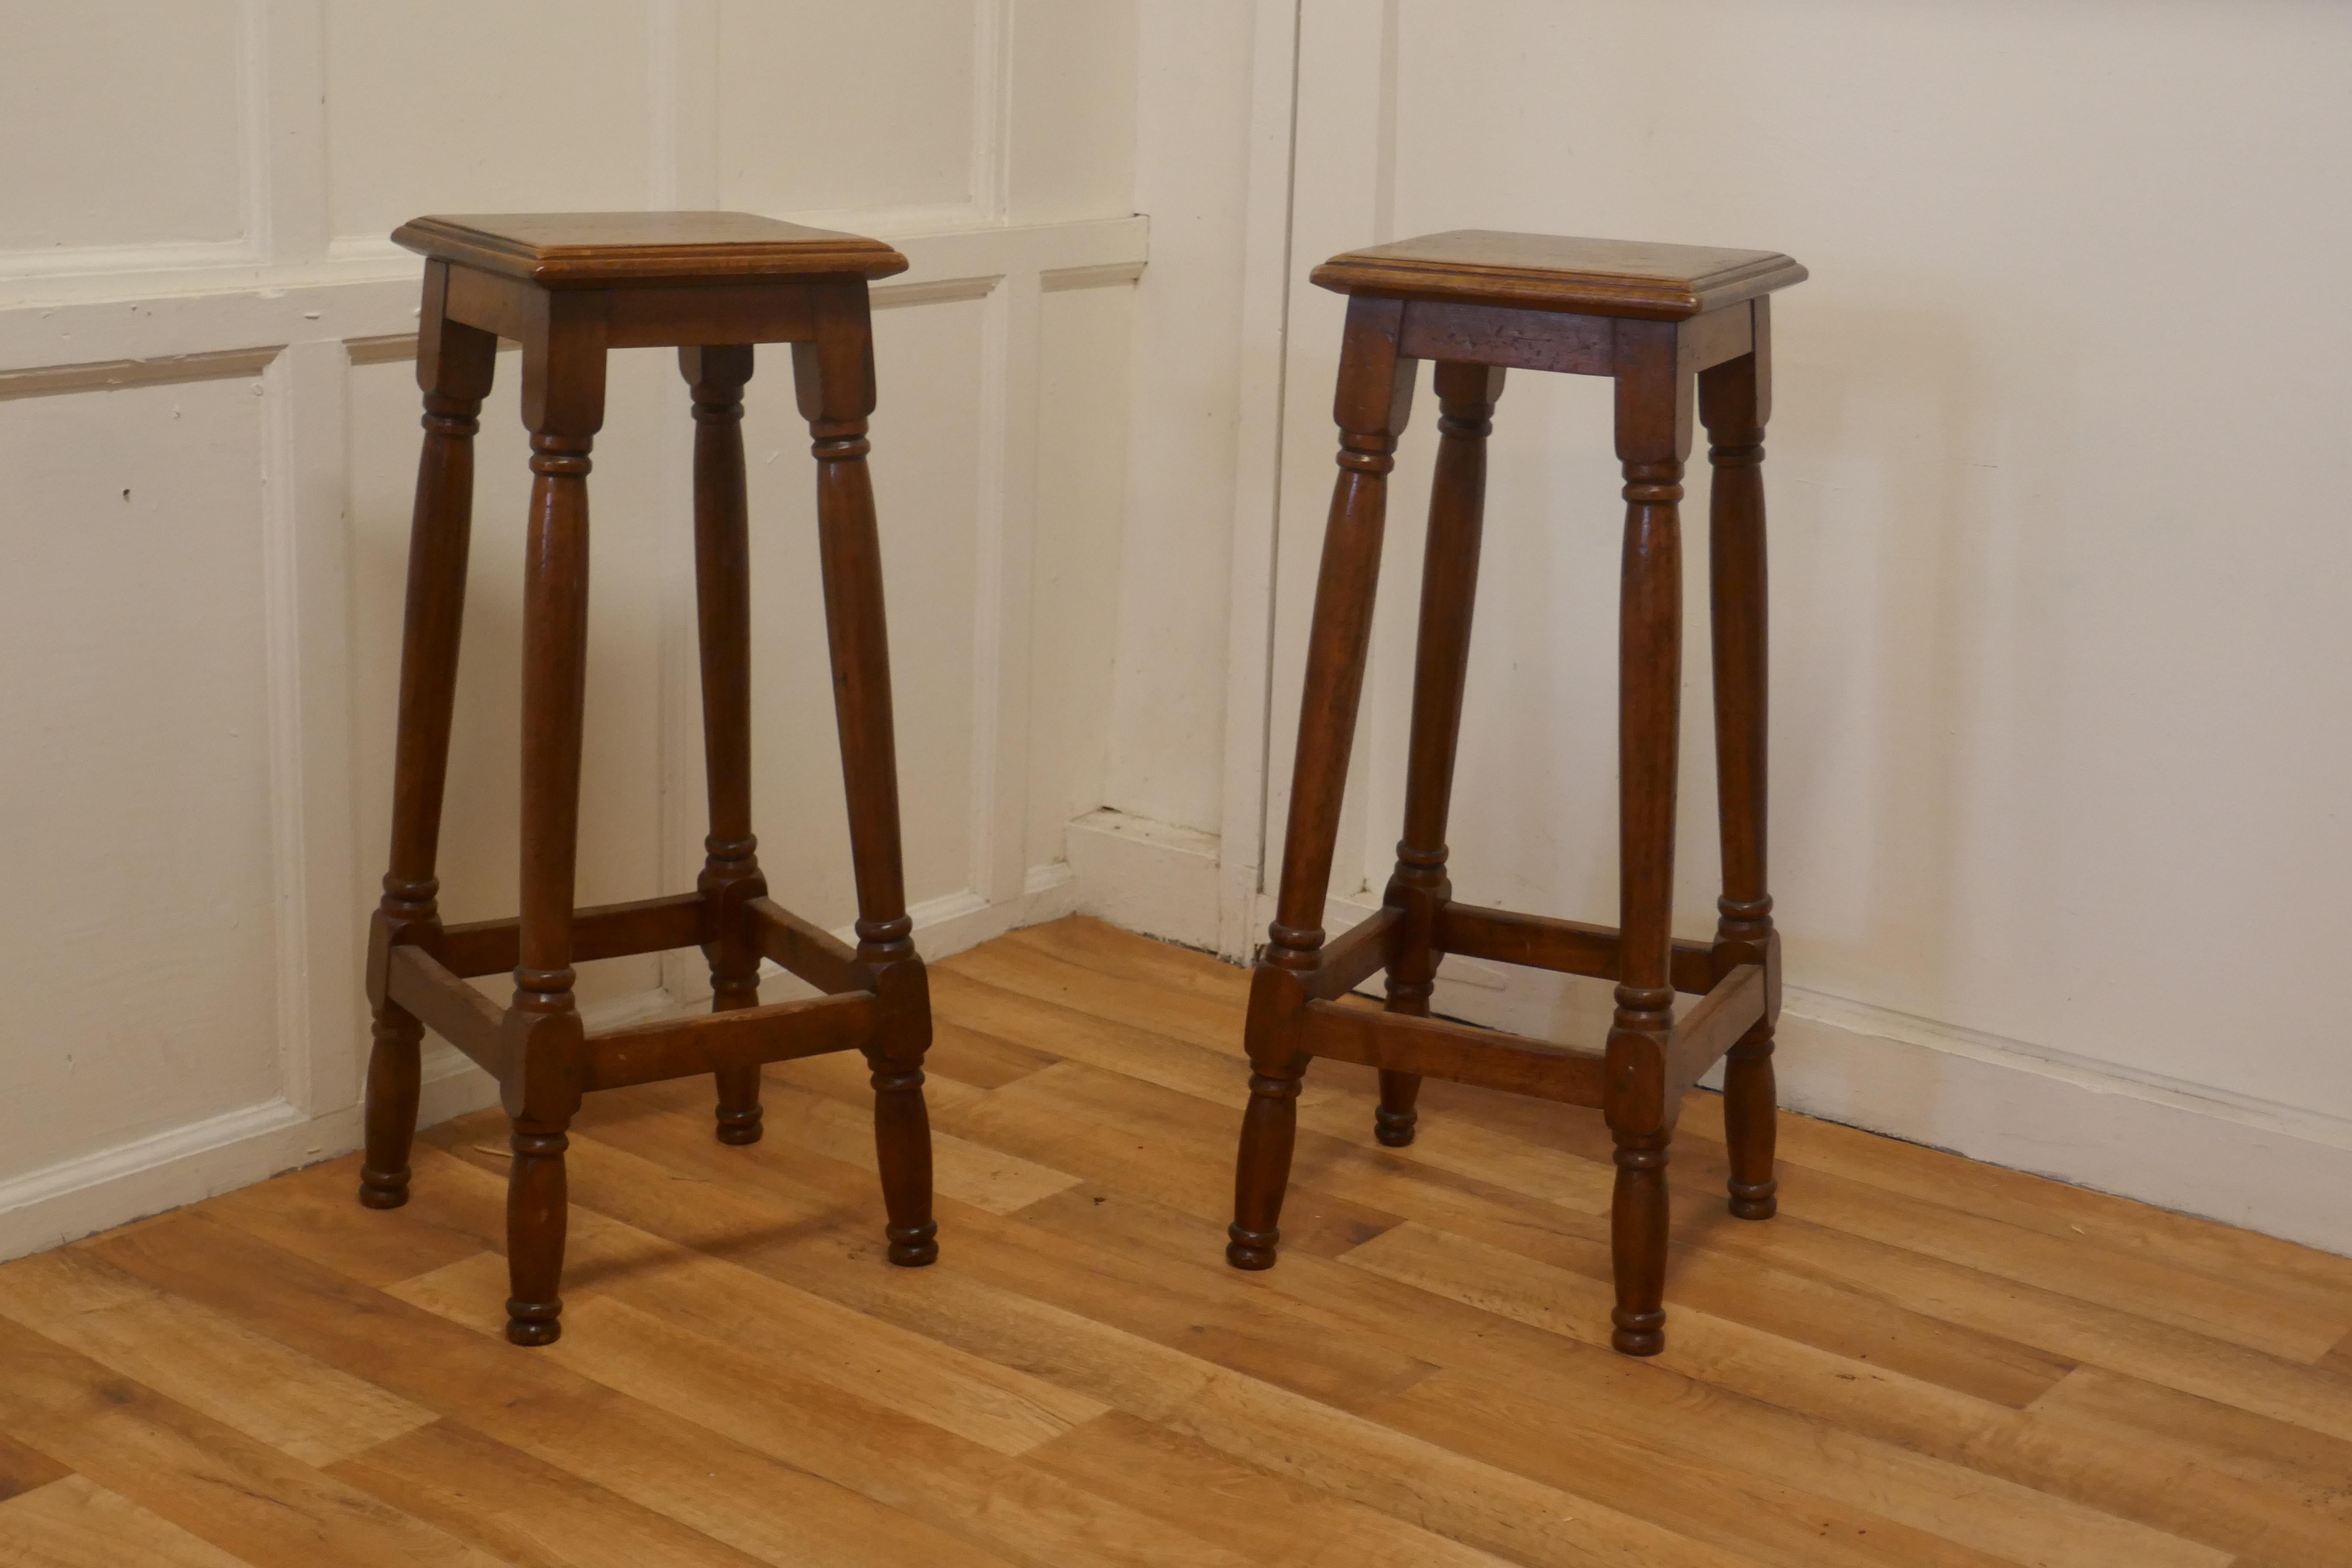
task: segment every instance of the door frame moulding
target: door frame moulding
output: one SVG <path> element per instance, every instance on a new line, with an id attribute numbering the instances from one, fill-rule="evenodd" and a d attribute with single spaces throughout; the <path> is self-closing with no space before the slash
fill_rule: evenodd
<path id="1" fill-rule="evenodd" d="M 1273 616 L 1286 423 L 1286 376 L 1303 0 L 1260 0 L 1255 11 L 1244 246 L 1238 422 L 1228 604 L 1228 657 L 1213 945 L 1224 957 L 1244 959 L 1255 951 L 1265 877 L 1273 668 Z M 1185 940 L 1199 941 L 1197 921 L 1188 920 Z"/>

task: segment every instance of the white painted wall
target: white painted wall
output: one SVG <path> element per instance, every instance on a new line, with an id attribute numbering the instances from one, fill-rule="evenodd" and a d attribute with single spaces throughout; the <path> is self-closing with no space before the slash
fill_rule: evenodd
<path id="1" fill-rule="evenodd" d="M 1154 670 L 1123 665 L 1108 815 L 1073 830 L 1079 863 L 1157 854 L 1169 888 L 1154 929 L 1245 953 L 1265 919 L 1257 836 L 1280 839 L 1314 562 L 1331 476 L 1329 401 L 1342 304 L 1303 280 L 1311 264 L 1339 249 L 1454 226 L 1487 226 L 1786 249 L 1814 272 L 1778 307 L 1779 409 L 1770 436 L 1775 636 L 1774 877 L 1792 985 L 1781 1067 L 1797 1106 L 2352 1251 L 2352 1045 L 2327 982 L 2352 849 L 2346 812 L 2352 521 L 2326 478 L 2352 342 L 2352 208 L 2339 195 L 2352 156 L 2352 14 L 2295 0 L 1880 5 L 1874 0 L 1284 0 L 1260 6 L 1248 41 L 1204 26 L 1191 37 L 1256 88 L 1247 172 L 1235 182 L 1212 138 L 1149 108 L 1216 70 L 1177 47 L 1147 58 L 1139 179 L 1190 177 L 1244 251 L 1242 316 L 1280 355 L 1233 351 L 1234 465 L 1223 818 L 1201 808 L 1201 777 L 1129 739 L 1159 731 L 1190 752 L 1187 708 L 1158 691 L 1192 644 L 1160 629 L 1122 646 L 1170 653 Z M 1602 383 L 1515 374 L 1496 417 L 1485 578 L 1454 836 L 1455 890 L 1466 900 L 1613 921 L 1613 646 L 1620 503 Z M 1425 384 L 1394 489 L 1381 619 L 1335 893 L 1362 909 L 1385 879 L 1400 816 L 1412 623 L 1433 415 Z M 1704 633 L 1704 474 L 1693 480 L 1680 926 L 1707 931 L 1717 869 Z M 1606 996 L 1523 973 L 1454 963 L 1443 1000 L 1455 1013 L 1566 1037 L 1598 1038 Z M 1178 260 L 1162 227 L 1140 305 L 1231 288 L 1223 257 Z M 1204 618 L 1189 575 L 1130 558 L 1128 589 L 1164 628 Z M 1214 871 L 1194 845 L 1151 849 L 1154 823 L 1223 833 Z M 1172 554 L 1184 533 L 1139 496 L 1129 524 Z M 1252 665 L 1272 605 L 1272 658 Z"/>
<path id="2" fill-rule="evenodd" d="M 927 951 L 941 953 L 1069 904 L 1061 823 L 1101 805 L 1126 467 L 1132 306 L 1146 237 L 1132 197 L 1136 10 L 1123 0 L 904 0 L 845 7 L 809 0 L 102 0 L 64 8 L 0 0 L 0 94 L 43 131 L 0 152 L 0 521 L 15 563 L 0 586 L 0 845 L 12 892 L 0 929 L 0 1256 L 42 1245 L 352 1145 L 363 1049 L 356 957 L 385 841 L 401 585 L 418 429 L 412 354 L 418 263 L 382 236 L 417 212 L 730 205 L 890 236 L 915 266 L 877 291 L 881 401 L 873 426 L 893 628 L 909 883 Z M 595 539 L 581 898 L 615 900 L 691 886 L 701 837 L 684 387 L 666 350 L 618 354 L 592 490 Z M 812 544 L 811 469 L 780 353 L 764 354 L 747 399 L 757 580 L 756 803 L 772 884 L 782 900 L 828 925 L 854 912 Z M 520 546 L 526 471 L 511 356 L 482 417 L 475 552 L 442 879 L 452 919 L 507 913 L 514 898 Z M 704 994 L 692 955 L 591 965 L 582 988 L 595 1017 L 645 1013 Z M 446 1051 L 431 1059 L 428 1116 L 488 1102 L 488 1081 Z"/>

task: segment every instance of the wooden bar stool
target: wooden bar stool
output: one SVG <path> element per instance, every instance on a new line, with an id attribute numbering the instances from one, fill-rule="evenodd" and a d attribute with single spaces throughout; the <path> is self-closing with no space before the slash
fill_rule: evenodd
<path id="1" fill-rule="evenodd" d="M 367 988 L 374 1016 L 361 1202 L 388 1209 L 406 1202 L 423 1028 L 428 1026 L 497 1078 L 511 1121 L 509 1340 L 537 1346 L 557 1339 L 566 1212 L 565 1131 L 585 1092 L 709 1072 L 717 1079 L 719 1139 L 741 1145 L 761 1137 L 761 1064 L 856 1047 L 870 1061 L 890 1261 L 918 1267 L 937 1258 L 922 1061 L 931 1036 L 928 988 L 905 907 L 880 556 L 866 457 L 875 391 L 867 280 L 904 270 L 907 261 L 883 242 L 728 212 L 420 217 L 393 237 L 426 256 L 417 365 L 425 409 L 406 600 L 389 872 L 372 927 Z M 616 906 L 573 908 L 586 650 L 589 450 L 603 416 L 607 349 L 676 345 L 697 422 L 694 458 L 696 559 L 710 833 L 696 891 Z M 741 395 L 758 342 L 791 342 L 799 407 L 814 437 L 823 584 L 859 911 L 855 950 L 767 899 L 750 822 L 750 595 Z M 436 866 L 468 551 L 474 435 L 501 335 L 522 344 L 522 413 L 534 455 L 525 565 L 520 918 L 445 927 L 437 915 Z M 585 1035 L 573 996 L 573 963 L 699 945 L 709 960 L 715 995 L 710 1016 Z M 763 956 L 828 994 L 816 999 L 759 1005 Z M 511 969 L 516 990 L 501 1010 L 465 982 Z"/>
<path id="2" fill-rule="evenodd" d="M 1613 1346 L 1636 1356 L 1663 1349 L 1667 1146 L 1684 1093 L 1726 1051 L 1731 1212 L 1758 1220 L 1774 1213 L 1772 1034 L 1780 1005 L 1779 951 L 1765 880 L 1766 597 L 1761 440 L 1769 405 L 1769 294 L 1807 276 L 1780 254 L 1462 230 L 1345 254 L 1315 269 L 1313 282 L 1349 296 L 1335 406 L 1341 448 L 1317 591 L 1276 914 L 1255 973 L 1245 1034 L 1254 1073 L 1242 1131 L 1228 1261 L 1243 1269 L 1272 1267 L 1294 1139 L 1296 1099 L 1309 1058 L 1321 1056 L 1380 1068 L 1379 1141 L 1394 1147 L 1412 1142 L 1420 1079 L 1432 1075 L 1603 1110 L 1615 1143 Z M 1626 479 L 1619 674 L 1621 918 L 1618 930 L 1453 903 L 1444 840 L 1465 678 L 1482 521 L 1486 439 L 1507 367 L 1614 377 L 1616 447 Z M 1327 947 L 1320 929 L 1367 652 L 1392 456 L 1422 358 L 1435 361 L 1441 437 L 1426 546 L 1402 837 L 1381 910 Z M 1711 587 L 1724 893 L 1712 944 L 1670 938 L 1681 634 L 1679 509 L 1695 406 L 1712 440 Z M 1435 966 L 1447 952 L 1616 981 L 1616 1009 L 1604 1052 L 1573 1049 L 1428 1016 Z M 1385 969 L 1386 1011 L 1341 1005 L 1349 990 Z M 1672 1008 L 1676 990 L 1702 998 L 1678 1023 Z"/>

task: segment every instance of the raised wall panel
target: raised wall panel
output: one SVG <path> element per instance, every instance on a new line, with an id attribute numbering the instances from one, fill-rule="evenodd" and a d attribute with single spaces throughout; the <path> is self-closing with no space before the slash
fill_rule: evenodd
<path id="1" fill-rule="evenodd" d="M 5 201 L 0 201 L 0 252 L 236 240 L 244 233 L 239 5 L 233 0 L 76 0 L 70 5 L 9 6 L 0 44 L 0 95 L 9 123 Z"/>
<path id="2" fill-rule="evenodd" d="M 279 1089 L 258 382 L 241 378 L 0 401 L 0 471 L 8 474 L 10 567 L 0 586 L 0 854 L 10 892 L 0 919 L 0 993 L 9 999 L 7 1045 L 0 1050 L 13 1115 L 0 1146 L 0 1176 L 17 1174 L 76 1153 L 271 1099 Z"/>
<path id="3" fill-rule="evenodd" d="M 973 0 L 862 0 L 853 6 L 815 0 L 724 0 L 720 6 L 718 92 L 721 205 L 771 213 L 960 204 L 971 199 L 978 4 Z M 856 62 L 882 62 L 886 69 L 858 69 Z"/>
<path id="4" fill-rule="evenodd" d="M 636 350 L 613 355 L 606 420 L 590 479 L 591 567 L 590 649 L 577 899 L 588 905 L 685 889 L 662 886 L 659 856 L 661 633 L 667 532 L 690 526 L 672 489 L 671 439 L 689 418 L 673 351 Z M 446 920 L 510 917 L 518 907 L 522 568 L 530 480 L 527 439 L 519 416 L 520 355 L 502 353 L 478 439 L 472 556 L 439 875 Z M 364 889 L 372 897 L 387 849 L 402 609 L 415 464 L 421 438 L 413 360 L 354 366 L 352 377 L 352 563 L 358 858 Z M 578 994 L 588 1006 L 639 994 L 657 984 L 657 963 L 649 956 L 585 965 Z"/>
<path id="5" fill-rule="evenodd" d="M 1102 805 L 1117 644 L 1119 567 L 1125 539 L 1134 286 L 1048 289 L 1042 296 L 1031 661 L 1032 668 L 1027 803 L 1027 864 L 1041 864 L 1060 858 L 1065 824 Z"/>
<path id="6" fill-rule="evenodd" d="M 1012 36 L 1012 92 L 1008 100 L 1009 205 L 1015 222 L 1045 222 L 1085 216 L 1123 215 L 1134 210 L 1138 18 L 1135 0 L 1017 0 Z"/>
<path id="7" fill-rule="evenodd" d="M 379 240 L 403 221 L 424 213 L 634 209 L 647 205 L 650 73 L 645 61 L 648 26 L 643 0 L 569 0 L 562 5 L 478 3 L 474 0 L 328 0 L 325 46 L 331 232 L 338 237 Z"/>

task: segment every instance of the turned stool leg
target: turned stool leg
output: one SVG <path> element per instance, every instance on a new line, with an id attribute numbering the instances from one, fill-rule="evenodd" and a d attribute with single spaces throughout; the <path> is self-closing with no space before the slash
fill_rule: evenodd
<path id="1" fill-rule="evenodd" d="M 872 971 L 879 1012 L 875 1045 L 867 1048 L 890 1262 L 906 1267 L 927 1266 L 939 1257 L 932 1207 L 932 1159 L 921 1068 L 931 1031 L 927 976 L 911 942 L 912 922 L 906 913 L 881 559 L 869 470 L 867 421 L 876 401 L 867 298 L 861 286 L 822 290 L 818 298 L 815 342 L 793 345 L 799 410 L 809 422 L 817 465 L 821 563 L 858 905 L 857 959 Z"/>
<path id="2" fill-rule="evenodd" d="M 512 1125 L 508 1222 L 510 1289 L 507 1337 L 519 1345 L 546 1345 L 560 1335 L 560 1281 L 566 1230 L 565 1131 L 581 1099 L 583 1029 L 575 1003 L 571 960 L 587 640 L 589 453 L 603 413 L 604 344 L 599 323 L 568 324 L 559 316 L 544 342 L 526 344 L 524 418 L 530 430 L 532 484 L 526 552 L 519 952 L 513 1000 L 505 1020 L 510 1071 L 502 1090 Z"/>
<path id="3" fill-rule="evenodd" d="M 493 334 L 446 321 L 441 314 L 448 268 L 439 262 L 427 267 L 416 374 L 424 392 L 424 429 L 411 538 L 396 736 L 391 848 L 380 906 L 372 921 L 368 988 L 374 1017 L 366 1089 L 365 1144 L 359 1200 L 371 1208 L 392 1209 L 406 1203 L 419 1094 L 422 1024 L 388 997 L 386 965 L 392 947 L 413 942 L 437 948 L 440 928 L 436 872 L 467 575 L 473 482 L 473 444 L 481 402 L 491 385 L 497 343 Z"/>
<path id="4" fill-rule="evenodd" d="M 1712 963 L 1718 978 L 1740 964 L 1769 963 L 1773 930 L 1766 875 L 1768 621 L 1765 514 L 1760 467 L 1769 403 L 1768 300 L 1755 300 L 1755 352 L 1706 371 L 1699 379 L 1699 411 L 1709 436 L 1713 481 L 1710 507 L 1710 568 L 1714 683 L 1723 882 Z M 1776 1006 L 1727 1054 L 1724 1114 L 1729 1164 L 1729 1210 L 1741 1219 L 1764 1220 L 1776 1213 L 1774 1037 Z"/>
<path id="5" fill-rule="evenodd" d="M 1680 481 L 1691 438 L 1691 379 L 1680 361 L 1672 327 L 1620 321 L 1616 393 L 1617 446 L 1626 480 L 1620 638 L 1621 951 L 1615 1012 L 1607 1045 L 1608 1118 L 1617 1149 L 1612 1236 L 1616 1296 L 1612 1344 L 1625 1354 L 1650 1355 L 1664 1349 L 1662 1294 L 1668 1236 L 1667 1150 L 1677 1107 L 1665 1103 L 1664 1067 L 1673 1018 L 1670 960 L 1681 634 Z"/>
<path id="6" fill-rule="evenodd" d="M 1334 414 L 1340 429 L 1339 468 L 1326 532 L 1310 637 L 1276 913 L 1254 983 L 1244 1037 L 1253 1068 L 1236 1166 L 1235 1217 L 1229 1228 L 1228 1262 L 1252 1270 L 1273 1266 L 1295 1135 L 1296 1099 L 1307 1058 L 1296 1040 L 1303 1001 L 1297 978 L 1317 967 L 1324 938 L 1321 925 L 1368 648 L 1384 522 L 1387 484 L 1396 442 L 1408 418 L 1416 362 L 1399 356 L 1402 302 L 1366 297 L 1350 300 Z"/>
<path id="7" fill-rule="evenodd" d="M 750 573 L 746 489 L 741 429 L 743 387 L 753 371 L 753 352 L 750 344 L 681 348 L 680 369 L 691 389 L 696 430 L 694 461 L 695 536 L 704 732 L 710 827 L 698 888 L 708 901 L 709 926 L 704 950 L 710 967 L 714 1012 L 758 1005 L 761 955 L 749 903 L 767 895 L 751 826 Z M 748 1145 L 761 1137 L 761 1071 L 754 1064 L 718 1071 L 717 1136 L 721 1142 Z"/>
<path id="8" fill-rule="evenodd" d="M 1465 689 L 1481 542 L 1487 435 L 1506 375 L 1503 368 L 1443 362 L 1433 374 L 1441 409 L 1439 444 L 1424 557 L 1403 830 L 1385 901 L 1404 910 L 1404 922 L 1386 976 L 1388 1011 L 1427 1017 L 1438 958 L 1434 946 L 1435 916 L 1451 896 L 1445 834 Z M 1382 1068 L 1375 1131 L 1379 1142 L 1392 1147 L 1409 1146 L 1414 1137 L 1420 1075 Z"/>

